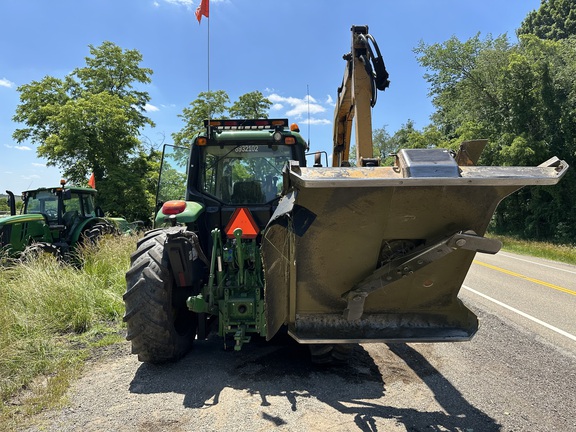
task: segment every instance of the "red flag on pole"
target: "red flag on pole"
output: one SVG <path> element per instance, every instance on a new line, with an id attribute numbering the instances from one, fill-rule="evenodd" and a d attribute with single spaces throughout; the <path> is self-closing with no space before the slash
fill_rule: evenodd
<path id="1" fill-rule="evenodd" d="M 200 24 L 202 16 L 202 15 L 208 18 L 209 16 L 209 0 L 201 0 L 200 4 L 196 10 L 195 14 L 197 19 Z"/>
<path id="2" fill-rule="evenodd" d="M 88 186 L 94 189 L 95 189 L 95 177 L 94 173 L 92 173 L 90 178 L 88 182 Z"/>

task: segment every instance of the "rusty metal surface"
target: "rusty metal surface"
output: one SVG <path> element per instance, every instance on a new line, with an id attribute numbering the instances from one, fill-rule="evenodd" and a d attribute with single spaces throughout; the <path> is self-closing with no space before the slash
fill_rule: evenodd
<path id="1" fill-rule="evenodd" d="M 439 311 L 435 314 L 419 313 L 373 314 L 367 315 L 363 320 L 349 321 L 338 314 L 297 315 L 295 324 L 290 326 L 289 332 L 299 343 L 332 343 L 391 342 L 449 342 L 469 340 L 478 329 L 478 322 L 475 315 L 463 307 L 458 315 L 453 311 Z M 451 316 L 452 322 L 445 318 Z"/>

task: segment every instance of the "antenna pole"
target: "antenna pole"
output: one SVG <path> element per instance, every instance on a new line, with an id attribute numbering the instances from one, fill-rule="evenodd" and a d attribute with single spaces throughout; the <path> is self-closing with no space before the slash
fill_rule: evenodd
<path id="1" fill-rule="evenodd" d="M 208 16 L 207 21 L 208 21 L 207 38 L 207 80 L 208 92 L 210 92 L 210 19 Z"/>
<path id="2" fill-rule="evenodd" d="M 308 122 L 308 145 L 310 148 L 310 99 L 309 86 L 307 83 L 307 96 Z"/>

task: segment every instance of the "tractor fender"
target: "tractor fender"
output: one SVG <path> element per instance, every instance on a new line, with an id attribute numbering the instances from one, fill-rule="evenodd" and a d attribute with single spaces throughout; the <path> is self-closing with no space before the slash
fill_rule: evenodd
<path id="1" fill-rule="evenodd" d="M 52 241 L 52 236 L 43 214 L 34 214 L 28 214 L 14 215 L 0 218 L 0 247 L 8 246 L 13 252 L 19 252 L 25 249 L 28 245 L 34 241 L 41 241 L 48 242 Z"/>
<path id="2" fill-rule="evenodd" d="M 202 204 L 197 202 L 186 201 L 184 210 L 177 214 L 168 214 L 164 213 L 164 205 L 157 213 L 154 223 L 154 227 L 171 226 L 178 224 L 187 224 L 195 222 L 204 211 L 206 207 Z"/>
<path id="3" fill-rule="evenodd" d="M 70 235 L 70 244 L 74 245 L 78 243 L 82 234 L 94 226 L 99 223 L 103 223 L 107 225 L 115 225 L 109 221 L 104 218 L 96 217 L 92 217 L 87 219 L 80 221 L 76 225 Z"/>

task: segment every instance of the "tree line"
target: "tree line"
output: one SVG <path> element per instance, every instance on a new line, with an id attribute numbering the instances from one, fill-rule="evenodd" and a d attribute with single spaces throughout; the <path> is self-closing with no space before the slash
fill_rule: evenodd
<path id="1" fill-rule="evenodd" d="M 444 147 L 456 150 L 462 141 L 481 138 L 489 139 L 489 144 L 479 161 L 480 165 L 497 165 L 510 166 L 537 165 L 556 155 L 572 166 L 562 181 L 554 187 L 531 187 L 523 189 L 501 202 L 491 223 L 491 230 L 497 233 L 513 235 L 522 238 L 576 244 L 576 174 L 574 170 L 576 155 L 576 3 L 571 0 L 544 0 L 539 9 L 528 14 L 517 31 L 518 42 L 513 44 L 507 35 L 481 37 L 479 33 L 465 42 L 453 37 L 442 43 L 427 44 L 422 41 L 414 50 L 419 64 L 427 70 L 424 77 L 429 84 L 429 95 L 435 108 L 430 124 L 418 131 L 410 120 L 391 136 L 384 127 L 374 131 L 375 146 L 383 159 L 400 148 Z"/>
<path id="2" fill-rule="evenodd" d="M 486 165 L 537 165 L 554 155 L 574 166 L 576 154 L 576 3 L 571 0 L 543 0 L 539 9 L 529 13 L 517 31 L 518 41 L 513 43 L 507 35 L 481 37 L 480 33 L 465 41 L 453 37 L 441 43 L 427 44 L 423 41 L 413 49 L 419 64 L 427 70 L 425 76 L 434 108 L 430 124 L 419 131 L 410 119 L 392 135 L 383 127 L 373 131 L 376 152 L 384 159 L 401 148 L 457 147 L 463 140 L 485 138 L 490 141 L 479 163 Z M 90 173 L 94 172 L 101 206 L 107 213 L 133 219 L 151 220 L 160 160 L 160 150 L 140 139 L 143 127 L 155 125 L 146 114 L 146 105 L 150 100 L 148 93 L 136 89 L 151 82 L 152 70 L 141 66 L 142 56 L 137 50 L 124 50 L 109 41 L 98 47 L 91 46 L 85 66 L 77 69 L 63 79 L 48 77 L 19 87 L 20 97 L 14 120 L 25 125 L 14 132 L 13 137 L 18 142 L 29 141 L 37 145 L 37 153 L 51 165 L 58 167 L 71 182 L 84 186 Z M 498 208 L 490 228 L 496 232 L 534 239 L 576 243 L 576 185 L 573 168 L 556 187 L 527 187 L 503 202 Z M 232 104 L 225 90 L 203 92 L 179 115 L 184 124 L 181 130 L 172 134 L 174 145 L 188 146 L 205 118 L 266 117 L 272 103 L 258 91 L 245 94 Z"/>

